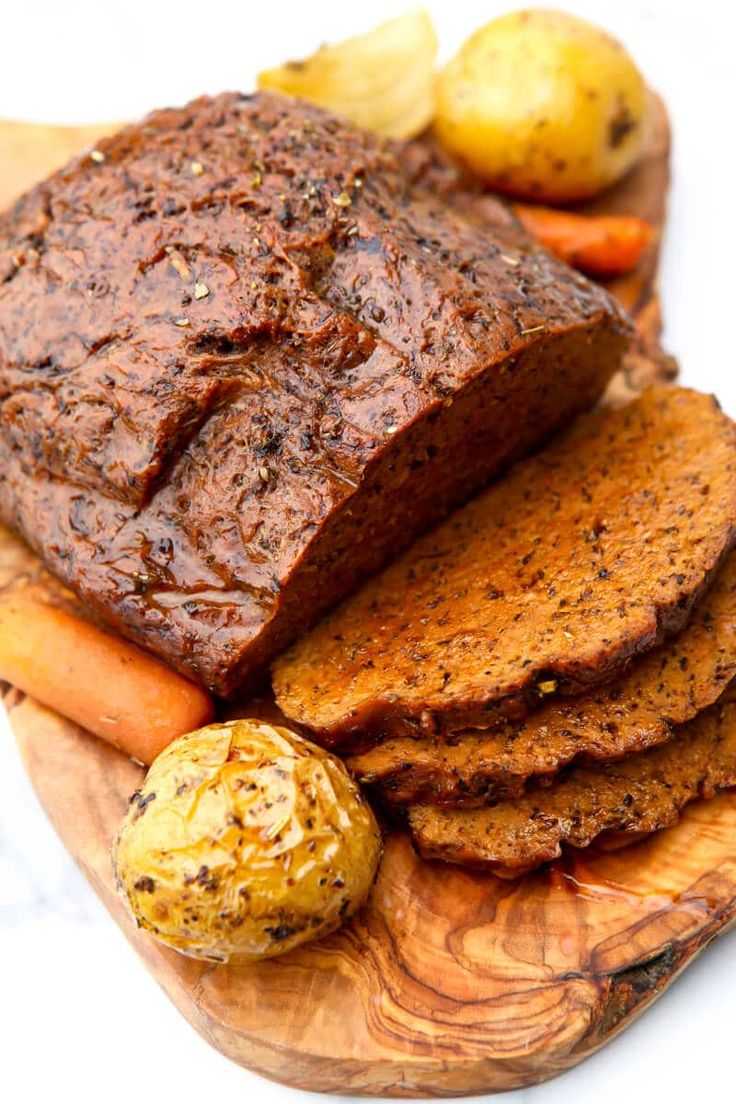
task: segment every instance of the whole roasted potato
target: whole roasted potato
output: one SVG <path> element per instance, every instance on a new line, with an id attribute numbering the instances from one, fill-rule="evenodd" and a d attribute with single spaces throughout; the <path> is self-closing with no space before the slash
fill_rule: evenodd
<path id="1" fill-rule="evenodd" d="M 208 726 L 174 740 L 155 760 L 140 791 L 136 792 L 112 848 L 117 883 L 138 925 L 166 944 L 190 956 L 221 962 L 242 962 L 275 955 L 334 930 L 362 904 L 374 879 L 381 851 L 381 836 L 372 812 L 340 761 L 286 729 L 252 719 Z"/>
<path id="2" fill-rule="evenodd" d="M 444 146 L 497 190 L 538 201 L 561 202 L 592 196 L 620 178 L 638 159 L 644 138 L 647 95 L 643 78 L 625 49 L 604 31 L 574 16 L 546 9 L 515 12 L 492 21 L 470 38 L 438 77 L 435 127 Z"/>

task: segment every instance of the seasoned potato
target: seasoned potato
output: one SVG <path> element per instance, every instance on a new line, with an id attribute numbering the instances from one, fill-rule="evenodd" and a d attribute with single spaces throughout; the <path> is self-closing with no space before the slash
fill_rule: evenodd
<path id="1" fill-rule="evenodd" d="M 513 13 L 490 22 L 470 38 L 438 78 L 436 130 L 444 146 L 497 190 L 538 201 L 561 202 L 589 197 L 616 181 L 634 164 L 641 151 L 646 121 L 646 85 L 626 50 L 605 32 L 571 15 L 553 11 L 539 10 Z"/>
<path id="2" fill-rule="evenodd" d="M 362 904 L 374 879 L 381 851 L 380 833 L 372 812 L 340 761 L 286 729 L 255 720 L 238 720 L 223 724 L 214 724 L 178 738 L 158 756 L 132 802 L 112 848 L 117 883 L 138 925 L 165 943 L 190 956 L 221 962 L 243 962 L 275 955 L 334 930 Z"/>
<path id="3" fill-rule="evenodd" d="M 427 12 L 415 11 L 382 24 L 370 32 L 335 45 L 324 46 L 306 60 L 288 62 L 277 68 L 261 72 L 258 77 L 258 86 L 309 100 L 358 125 L 382 136 L 405 139 L 414 137 L 429 125 L 434 111 L 434 65 L 437 48 L 437 37 Z"/>

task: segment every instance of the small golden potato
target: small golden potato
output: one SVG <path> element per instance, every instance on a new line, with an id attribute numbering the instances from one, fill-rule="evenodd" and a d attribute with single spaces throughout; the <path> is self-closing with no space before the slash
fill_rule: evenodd
<path id="1" fill-rule="evenodd" d="M 112 848 L 117 884 L 139 926 L 186 955 L 214 961 L 239 963 L 279 954 L 333 931 L 363 903 L 375 876 L 381 852 L 381 836 L 370 807 L 340 761 L 287 729 L 255 720 L 238 720 L 206 727 L 176 739 L 155 760 L 140 791 L 135 794 Z"/>
<path id="2" fill-rule="evenodd" d="M 647 95 L 644 80 L 624 47 L 599 28 L 573 16 L 550 10 L 520 11 L 492 21 L 471 37 L 438 77 L 435 130 L 446 148 L 497 190 L 538 201 L 563 202 L 590 197 L 616 181 L 633 166 L 641 152 L 645 132 Z"/>

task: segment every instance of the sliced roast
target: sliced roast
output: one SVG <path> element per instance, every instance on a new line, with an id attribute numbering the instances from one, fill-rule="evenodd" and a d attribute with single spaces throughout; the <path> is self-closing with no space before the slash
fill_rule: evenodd
<path id="1" fill-rule="evenodd" d="M 377 785 L 383 797 L 393 803 L 424 802 L 456 807 L 488 804 L 523 793 L 531 779 L 552 775 L 573 760 L 615 760 L 666 741 L 672 735 L 672 726 L 684 723 L 715 702 L 736 673 L 736 552 L 731 552 L 711 589 L 698 605 L 688 625 L 679 634 L 639 660 L 617 680 L 578 698 L 547 702 L 519 723 L 507 723 L 497 729 L 420 737 L 395 737 L 347 759 L 350 770 L 360 783 Z"/>
<path id="2" fill-rule="evenodd" d="M 412 546 L 399 560 L 365 585 L 274 663 L 276 699 L 285 713 L 330 743 L 496 725 L 506 717 L 523 715 L 542 699 L 562 693 L 578 694 L 617 676 L 627 663 L 681 629 L 736 539 L 736 428 L 711 397 L 689 390 L 659 385 L 626 407 L 589 414 L 542 452 L 526 460 Z"/>
<path id="3" fill-rule="evenodd" d="M 617 846 L 676 823 L 686 805 L 700 797 L 709 798 L 719 791 L 736 785 L 736 702 L 723 701 L 709 708 L 677 731 L 672 741 L 618 762 L 576 767 L 567 777 L 547 788 L 540 787 L 514 801 L 505 801 L 492 808 L 451 810 L 423 804 L 408 808 L 409 821 L 418 849 L 426 857 L 491 869 L 501 876 L 515 877 L 561 855 L 565 847 L 584 848 L 603 835 L 613 835 Z"/>

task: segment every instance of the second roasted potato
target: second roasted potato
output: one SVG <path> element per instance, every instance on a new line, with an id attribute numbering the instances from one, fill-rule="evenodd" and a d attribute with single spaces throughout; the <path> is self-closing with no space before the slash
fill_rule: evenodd
<path id="1" fill-rule="evenodd" d="M 565 202 L 591 197 L 616 181 L 633 166 L 641 151 L 645 132 L 647 95 L 643 78 L 623 46 L 599 28 L 563 12 L 540 10 L 517 12 L 492 21 L 472 36 L 440 75 L 437 88 L 436 130 L 444 146 L 497 191 L 542 202 Z"/>

